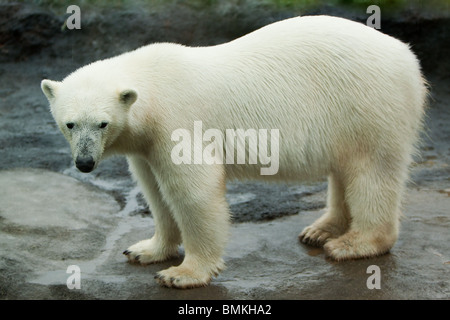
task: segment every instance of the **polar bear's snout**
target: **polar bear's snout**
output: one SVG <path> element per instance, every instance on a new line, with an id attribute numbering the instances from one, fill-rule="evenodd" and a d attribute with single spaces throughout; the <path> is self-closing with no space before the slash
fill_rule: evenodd
<path id="1" fill-rule="evenodd" d="M 76 159 L 75 163 L 77 168 L 82 172 L 87 173 L 91 172 L 93 170 L 95 166 L 95 162 L 92 156 L 82 157 L 78 156 Z"/>
<path id="2" fill-rule="evenodd" d="M 84 173 L 88 173 L 93 171 L 97 166 L 101 159 L 104 147 L 104 143 L 101 138 L 101 136 L 94 131 L 86 129 L 82 130 L 72 129 L 73 132 L 67 135 L 67 139 L 70 144 L 72 151 L 72 155 L 73 161 L 77 169 Z"/>
<path id="3" fill-rule="evenodd" d="M 66 137 L 71 147 L 73 160 L 76 167 L 83 173 L 88 173 L 94 170 L 98 165 L 101 160 L 105 146 L 105 136 L 103 133 L 104 128 L 100 128 L 100 125 L 93 125 L 87 120 L 82 121 L 78 121 L 77 125 L 76 125 L 66 133 Z"/>

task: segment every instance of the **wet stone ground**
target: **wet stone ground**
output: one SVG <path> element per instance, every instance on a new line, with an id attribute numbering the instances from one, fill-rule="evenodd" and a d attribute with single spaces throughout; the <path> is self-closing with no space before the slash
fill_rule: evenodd
<path id="1" fill-rule="evenodd" d="M 69 40 L 47 33 L 53 24 L 60 28 L 61 18 L 32 8 L 18 7 L 1 8 L 0 19 L 7 19 L 8 24 L 0 24 L 0 38 L 9 35 L 4 25 L 10 26 L 24 44 L 17 52 L 9 51 L 0 58 L 0 203 L 0 299 L 450 299 L 450 235 L 450 82 L 447 60 L 442 60 L 442 68 L 434 68 L 432 62 L 427 62 L 426 74 L 432 89 L 421 153 L 411 171 L 411 178 L 405 198 L 400 238 L 390 253 L 377 258 L 337 263 L 326 259 L 322 250 L 300 244 L 297 239 L 298 233 L 324 212 L 327 180 L 287 185 L 246 182 L 229 182 L 227 196 L 233 216 L 231 237 L 224 257 L 227 267 L 208 287 L 182 291 L 159 287 L 153 279 L 156 272 L 181 262 L 181 258 L 154 265 L 142 266 L 128 263 L 122 253 L 128 246 L 153 234 L 154 226 L 153 220 L 139 190 L 130 178 L 125 159 L 121 157 L 108 158 L 91 174 L 82 174 L 73 166 L 68 145 L 54 123 L 38 84 L 44 78 L 61 79 L 69 72 L 90 61 L 130 49 L 138 43 L 151 40 L 137 37 L 126 42 L 120 42 L 107 53 L 105 48 L 115 37 L 109 32 L 102 45 L 100 31 L 73 36 Z M 81 273 L 81 288 L 70 290 L 66 284 L 70 274 L 65 272 L 70 265 L 79 266 Z M 381 273 L 381 289 L 369 289 L 367 267 L 377 265 Z M 195 16 L 190 16 L 180 25 L 164 29 L 168 40 L 176 38 L 176 28 L 187 29 L 183 24 L 194 21 Z M 161 20 L 171 16 L 166 12 L 158 12 L 149 23 L 155 32 Z M 196 29 L 190 37 L 206 43 L 207 35 Z M 31 14 L 35 28 L 20 29 L 21 24 Z M 269 16 L 258 11 L 262 18 L 252 20 L 251 27 L 266 22 Z M 235 31 L 215 36 L 212 42 L 234 36 Z M 433 50 L 435 60 L 449 55 Z M 27 34 L 30 29 L 36 34 L 34 38 Z M 103 28 L 111 27 L 105 19 Z M 416 47 L 425 48 L 422 41 Z"/>

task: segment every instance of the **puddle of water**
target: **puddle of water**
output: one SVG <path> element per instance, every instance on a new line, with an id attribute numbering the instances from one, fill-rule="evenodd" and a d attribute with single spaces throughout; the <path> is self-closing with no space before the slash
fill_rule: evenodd
<path id="1" fill-rule="evenodd" d="M 136 186 L 129 192 L 125 199 L 125 205 L 123 209 L 118 213 L 118 216 L 122 217 L 126 217 L 130 216 L 130 214 L 138 208 L 140 207 L 139 203 L 138 202 L 137 197 L 140 192 L 140 189 Z"/>

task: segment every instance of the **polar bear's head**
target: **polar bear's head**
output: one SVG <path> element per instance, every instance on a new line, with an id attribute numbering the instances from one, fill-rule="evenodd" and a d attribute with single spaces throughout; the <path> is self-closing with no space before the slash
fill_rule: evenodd
<path id="1" fill-rule="evenodd" d="M 74 163 L 81 172 L 90 172 L 96 168 L 106 149 L 114 143 L 126 126 L 128 110 L 137 98 L 137 92 L 132 89 L 110 88 L 88 81 L 74 81 L 70 76 L 61 82 L 42 79 L 41 88 L 49 101 L 52 114 L 60 129 L 70 144 Z"/>

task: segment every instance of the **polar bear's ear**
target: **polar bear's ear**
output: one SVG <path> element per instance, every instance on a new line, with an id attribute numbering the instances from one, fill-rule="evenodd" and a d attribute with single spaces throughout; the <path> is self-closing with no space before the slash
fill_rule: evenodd
<path id="1" fill-rule="evenodd" d="M 46 80 L 42 80 L 41 84 L 41 88 L 43 92 L 46 96 L 49 101 L 53 100 L 55 98 L 57 89 L 59 85 L 59 82 L 45 79 Z"/>
<path id="2" fill-rule="evenodd" d="M 119 101 L 124 105 L 127 107 L 130 107 L 137 99 L 138 95 L 136 91 L 132 89 L 128 89 L 120 92 L 119 97 Z"/>

